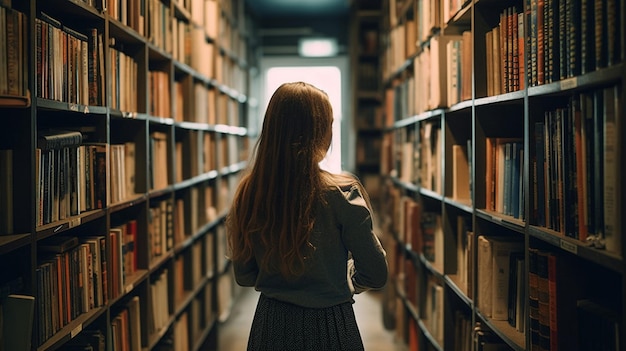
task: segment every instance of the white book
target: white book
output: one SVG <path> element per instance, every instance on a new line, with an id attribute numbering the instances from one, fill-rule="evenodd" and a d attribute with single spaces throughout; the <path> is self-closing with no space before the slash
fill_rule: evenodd
<path id="1" fill-rule="evenodd" d="M 495 320 L 508 320 L 508 307 L 510 264 L 510 256 L 512 252 L 524 251 L 524 242 L 515 237 L 490 237 L 492 248 L 492 309 L 491 318 Z"/>

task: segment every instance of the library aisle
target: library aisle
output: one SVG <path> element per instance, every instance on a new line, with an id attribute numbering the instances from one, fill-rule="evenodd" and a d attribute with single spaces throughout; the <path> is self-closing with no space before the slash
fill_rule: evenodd
<path id="1" fill-rule="evenodd" d="M 355 296 L 355 312 L 360 331 L 364 342 L 365 350 L 406 351 L 406 346 L 401 342 L 395 342 L 395 332 L 384 329 L 382 321 L 381 292 L 371 291 Z M 243 288 L 233 304 L 230 317 L 218 327 L 218 351 L 226 350 L 231 351 L 246 350 L 248 334 L 253 317 L 259 293 L 250 288 Z"/>

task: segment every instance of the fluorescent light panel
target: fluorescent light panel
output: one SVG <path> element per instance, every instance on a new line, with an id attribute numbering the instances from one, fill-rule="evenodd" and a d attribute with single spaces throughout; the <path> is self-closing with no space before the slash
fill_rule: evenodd
<path id="1" fill-rule="evenodd" d="M 300 56 L 307 57 L 327 57 L 334 56 L 338 53 L 338 48 L 336 39 L 332 38 L 302 38 L 299 42 L 299 52 Z"/>

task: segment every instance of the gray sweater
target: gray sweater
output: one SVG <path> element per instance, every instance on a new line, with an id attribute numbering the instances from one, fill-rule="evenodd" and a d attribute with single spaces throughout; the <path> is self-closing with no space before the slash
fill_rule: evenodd
<path id="1" fill-rule="evenodd" d="M 315 308 L 324 308 L 351 301 L 353 294 L 370 289 L 381 289 L 387 281 L 388 269 L 385 252 L 379 240 L 373 231 L 372 216 L 357 186 L 347 189 L 330 191 L 327 195 L 327 204 L 319 204 L 314 228 L 310 240 L 315 248 L 313 255 L 306 260 L 306 270 L 303 276 L 296 279 L 286 280 L 278 273 L 273 274 L 260 270 L 256 262 L 260 262 L 263 252 L 261 245 L 255 245 L 254 252 L 256 258 L 244 264 L 235 262 L 233 264 L 236 281 L 241 286 L 253 286 L 268 297 L 306 307 Z"/>

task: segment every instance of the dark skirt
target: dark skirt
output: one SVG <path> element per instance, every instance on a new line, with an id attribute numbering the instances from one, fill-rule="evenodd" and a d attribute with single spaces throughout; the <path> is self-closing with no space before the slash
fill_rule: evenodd
<path id="1" fill-rule="evenodd" d="M 357 325 L 352 303 L 348 302 L 323 309 L 307 308 L 269 298 L 261 294 L 258 302 L 253 321 L 248 342 L 248 350 L 364 350 L 360 333 Z"/>

